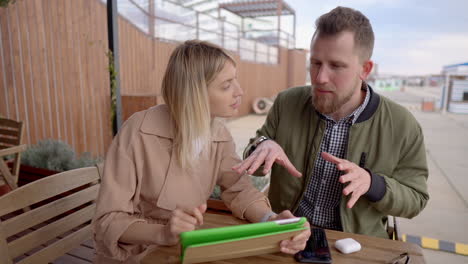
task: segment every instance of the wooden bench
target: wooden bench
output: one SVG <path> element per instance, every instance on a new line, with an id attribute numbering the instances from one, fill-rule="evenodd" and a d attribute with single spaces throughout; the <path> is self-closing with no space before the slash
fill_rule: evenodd
<path id="1" fill-rule="evenodd" d="M 66 257 L 75 255 L 77 260 L 81 259 L 89 264 L 90 260 L 80 256 L 92 254 L 93 250 L 90 241 L 92 234 L 91 221 L 95 211 L 95 201 L 97 197 L 100 185 L 100 179 L 97 167 L 88 167 L 59 173 L 20 187 L 5 195 L 0 197 L 0 263 L 4 264 L 17 263 L 48 263 L 55 260 L 55 263 L 82 263 L 75 261 L 71 261 Z M 30 206 L 31 210 L 24 212 L 20 209 Z M 83 250 L 88 251 L 83 254 Z M 74 255 L 73 251 L 78 251 Z"/>

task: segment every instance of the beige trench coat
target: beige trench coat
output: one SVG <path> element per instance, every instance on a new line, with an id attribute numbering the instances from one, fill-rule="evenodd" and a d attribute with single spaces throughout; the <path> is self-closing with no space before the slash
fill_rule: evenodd
<path id="1" fill-rule="evenodd" d="M 182 170 L 173 154 L 172 149 L 174 127 L 166 105 L 160 105 L 135 114 L 124 124 L 112 143 L 107 153 L 94 222 L 94 237 L 97 256 L 95 263 L 136 263 L 151 249 L 157 248 L 157 245 L 131 245 L 120 243 L 119 238 L 132 223 L 139 221 L 164 225 L 168 221 L 171 212 L 177 206 L 194 207 L 206 202 L 216 185 L 221 186 L 223 200 L 236 216 L 242 219 L 247 209 L 259 219 L 272 209 L 265 196 L 252 186 L 249 178 L 245 175 L 239 176 L 230 169 L 240 162 L 232 137 L 224 125 L 219 121 L 214 121 L 211 147 L 199 161 L 198 165 L 190 172 Z"/>

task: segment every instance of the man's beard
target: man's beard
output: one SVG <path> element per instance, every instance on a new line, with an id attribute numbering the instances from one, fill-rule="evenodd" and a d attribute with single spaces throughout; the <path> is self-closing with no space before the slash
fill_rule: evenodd
<path id="1" fill-rule="evenodd" d="M 343 95 L 337 93 L 327 94 L 320 96 L 316 96 L 314 90 L 316 86 L 312 85 L 312 103 L 316 110 L 323 114 L 331 114 L 337 111 L 345 104 L 349 102 L 354 93 L 357 88 L 356 86 L 347 93 Z M 335 92 L 337 89 L 332 89 L 331 91 Z M 324 90 L 330 90 L 329 88 Z"/>

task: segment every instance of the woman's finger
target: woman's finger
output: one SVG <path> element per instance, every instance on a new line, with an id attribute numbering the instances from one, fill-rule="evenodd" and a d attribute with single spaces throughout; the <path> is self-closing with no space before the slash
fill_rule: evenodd
<path id="1" fill-rule="evenodd" d="M 306 230 L 297 235 L 292 238 L 291 241 L 296 242 L 303 241 L 307 241 L 310 236 L 310 230 Z"/>
<path id="2" fill-rule="evenodd" d="M 195 218 L 197 222 L 196 224 L 198 225 L 202 225 L 203 223 L 203 217 L 202 212 L 198 209 L 200 208 L 193 208 L 185 211 L 186 213 L 187 214 Z"/>
<path id="3" fill-rule="evenodd" d="M 299 250 L 289 248 L 285 247 L 280 247 L 280 251 L 284 253 L 293 255 L 297 253 Z"/>

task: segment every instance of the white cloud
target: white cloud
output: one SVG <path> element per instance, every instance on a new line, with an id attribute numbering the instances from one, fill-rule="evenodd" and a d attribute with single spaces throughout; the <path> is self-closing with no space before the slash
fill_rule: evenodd
<path id="1" fill-rule="evenodd" d="M 441 2 L 436 0 L 422 1 L 390 0 L 333 0 L 317 3 L 306 0 L 290 0 L 291 4 L 297 13 L 296 44 L 297 48 L 309 49 L 310 40 L 315 28 L 315 19 L 339 5 L 354 8 L 362 12 L 371 19 L 375 34 L 376 40 L 373 58 L 375 62 L 379 64 L 379 72 L 386 73 L 411 75 L 422 74 L 439 74 L 443 66 L 468 61 L 468 25 L 463 12 L 468 6 L 468 0 L 450 0 Z"/>
<path id="2" fill-rule="evenodd" d="M 425 37 L 419 36 L 405 43 L 400 43 L 402 39 L 389 40 L 380 47 L 376 44 L 376 48 L 374 54 L 374 60 L 379 66 L 379 72 L 386 73 L 408 75 L 439 74 L 443 66 L 468 61 L 468 36 L 462 33 L 456 34 L 442 33 L 435 35 L 426 35 Z M 392 40 L 394 43 L 392 46 Z"/>

